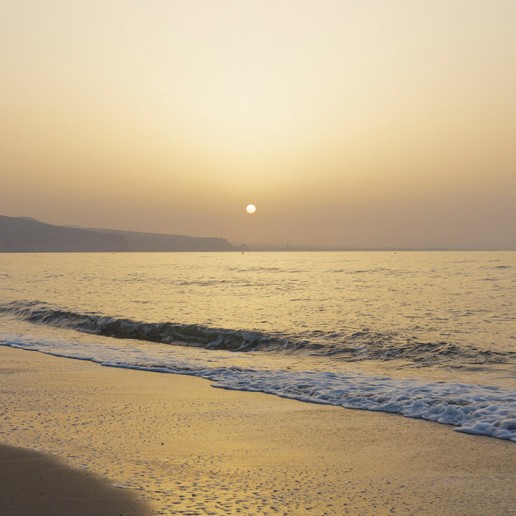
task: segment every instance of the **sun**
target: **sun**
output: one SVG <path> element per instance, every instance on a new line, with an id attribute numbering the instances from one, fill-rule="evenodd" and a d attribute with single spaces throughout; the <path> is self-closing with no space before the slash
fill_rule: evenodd
<path id="1" fill-rule="evenodd" d="M 254 214 L 256 211 L 256 206 L 253 204 L 248 204 L 246 207 L 246 212 L 249 214 Z"/>

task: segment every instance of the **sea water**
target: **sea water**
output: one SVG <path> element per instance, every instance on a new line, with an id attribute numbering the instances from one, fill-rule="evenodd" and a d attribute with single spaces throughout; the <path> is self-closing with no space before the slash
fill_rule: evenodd
<path id="1" fill-rule="evenodd" d="M 263 392 L 309 402 L 330 404 L 349 408 L 391 412 L 452 425 L 458 431 L 516 441 L 516 252 L 396 252 L 158 253 L 0 254 L 0 344 L 65 357 L 92 361 L 106 366 L 195 375 L 211 380 L 214 387 Z"/>

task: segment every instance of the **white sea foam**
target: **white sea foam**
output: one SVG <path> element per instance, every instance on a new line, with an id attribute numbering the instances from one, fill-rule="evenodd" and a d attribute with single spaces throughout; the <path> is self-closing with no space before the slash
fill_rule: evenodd
<path id="1" fill-rule="evenodd" d="M 219 362 L 212 360 L 190 360 L 184 355 L 160 352 L 157 346 L 155 350 L 132 347 L 123 347 L 116 343 L 112 345 L 77 343 L 66 341 L 5 337 L 0 338 L 0 345 L 4 345 L 43 352 L 52 355 L 91 361 L 106 366 L 199 376 L 214 382 L 213 386 L 226 389 L 263 392 L 302 401 L 340 406 L 346 408 L 396 413 L 408 417 L 433 421 L 454 426 L 456 431 L 516 441 L 516 392 L 498 387 L 444 382 L 427 382 L 416 379 L 396 379 L 385 376 L 368 376 L 363 374 L 336 372 L 271 370 L 225 366 L 219 367 Z"/>

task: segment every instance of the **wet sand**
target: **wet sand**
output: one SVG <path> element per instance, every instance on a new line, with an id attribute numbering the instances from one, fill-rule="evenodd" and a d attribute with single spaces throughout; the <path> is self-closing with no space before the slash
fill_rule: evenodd
<path id="1" fill-rule="evenodd" d="M 105 481 L 89 473 L 72 469 L 55 459 L 43 454 L 27 450 L 0 445 L 0 514 L 4 516 L 39 515 L 70 516 L 88 516 L 97 514 L 142 516 L 149 513 L 149 509 L 144 503 L 137 501 L 134 495 L 111 486 Z"/>
<path id="2" fill-rule="evenodd" d="M 506 441 L 457 433 L 451 427 L 390 415 L 297 402 L 263 394 L 212 389 L 209 382 L 193 377 L 109 368 L 90 363 L 0 347 L 0 386 L 2 401 L 0 412 L 0 443 L 42 451 L 81 471 L 80 476 L 86 482 L 85 472 L 93 473 L 116 485 L 117 491 L 148 502 L 154 514 L 303 514 L 441 514 L 498 515 L 514 513 L 516 505 L 515 479 L 516 445 Z M 18 461 L 5 462 L 2 493 L 9 493 L 11 503 L 22 496 L 11 496 L 19 480 L 9 474 Z M 61 496 L 62 485 L 58 479 L 49 481 L 46 488 Z M 23 480 L 36 493 L 37 478 Z M 107 514 L 100 500 L 96 514 Z M 42 508 L 42 515 L 59 513 Z"/>

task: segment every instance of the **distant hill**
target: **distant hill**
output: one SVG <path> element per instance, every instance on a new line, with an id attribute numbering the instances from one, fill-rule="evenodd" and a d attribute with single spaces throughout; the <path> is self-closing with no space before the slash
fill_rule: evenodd
<path id="1" fill-rule="evenodd" d="M 178 235 L 148 233 L 60 226 L 44 223 L 28 217 L 9 217 L 0 215 L 0 252 L 131 252 L 214 251 L 237 251 L 227 240 L 220 238 L 207 238 Z"/>
<path id="2" fill-rule="evenodd" d="M 87 228 L 87 230 L 100 234 L 111 234 L 123 238 L 128 245 L 130 251 L 162 252 L 183 251 L 235 251 L 239 250 L 224 238 L 194 237 L 181 235 L 139 232 L 134 232 L 130 231 L 93 228 Z"/>

